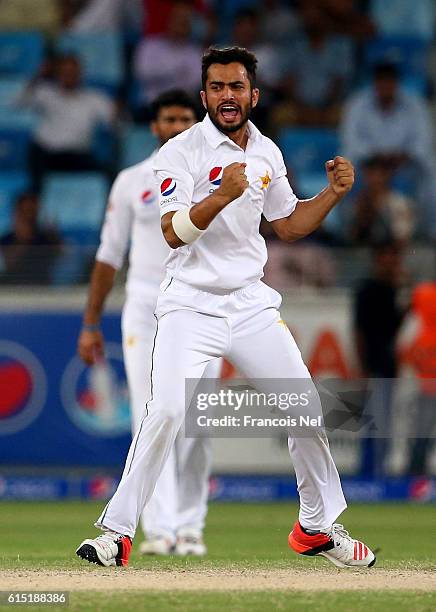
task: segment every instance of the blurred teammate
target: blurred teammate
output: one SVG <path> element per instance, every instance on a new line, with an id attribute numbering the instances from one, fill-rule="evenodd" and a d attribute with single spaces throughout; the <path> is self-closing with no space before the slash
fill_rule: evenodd
<path id="1" fill-rule="evenodd" d="M 340 156 L 326 163 L 327 187 L 311 200 L 298 201 L 289 184 L 281 152 L 273 142 L 262 135 L 248 119 L 252 108 L 258 103 L 259 91 L 255 85 L 256 57 L 245 49 L 230 48 L 222 50 L 210 49 L 203 57 L 201 100 L 208 113 L 204 120 L 165 145 L 154 159 L 153 166 L 162 194 L 160 204 L 164 236 L 173 250 L 167 262 L 167 277 L 162 284 L 156 310 L 158 328 L 153 355 L 153 394 L 140 431 L 130 449 L 122 479 L 117 490 L 96 523 L 105 533 L 94 539 L 86 539 L 76 551 L 81 558 L 103 565 L 126 565 L 140 514 L 148 500 L 185 416 L 185 378 L 202 378 L 206 365 L 217 356 L 227 356 L 259 392 L 272 392 L 285 385 L 291 392 L 298 382 L 311 393 L 308 409 L 312 415 L 321 413 L 319 397 L 291 333 L 283 324 L 278 310 L 281 300 L 279 294 L 260 281 L 267 256 L 265 244 L 258 230 L 263 213 L 281 239 L 292 241 L 311 233 L 353 185 L 354 173 L 351 163 Z M 300 498 L 299 519 L 289 537 L 290 546 L 299 554 L 324 556 L 340 567 L 373 565 L 376 557 L 363 543 L 351 538 L 342 526 L 334 522 L 347 506 L 323 427 L 313 427 L 289 438 L 289 449 L 296 473 Z"/>
<path id="2" fill-rule="evenodd" d="M 90 365 L 104 357 L 104 339 L 99 325 L 106 298 L 112 288 L 116 271 L 121 268 L 130 241 L 127 295 L 122 317 L 123 350 L 132 408 L 132 432 L 138 432 L 144 413 L 145 403 L 150 397 L 151 354 L 156 330 L 155 309 L 159 286 L 164 276 L 164 261 L 170 251 L 161 233 L 157 192 L 152 171 L 156 151 L 150 158 L 121 172 L 113 185 L 91 280 L 83 327 L 79 338 L 78 349 L 83 360 Z M 187 439 L 180 434 L 162 472 L 151 500 L 142 516 L 142 526 L 147 539 L 139 548 L 143 554 L 169 554 L 174 548 L 177 554 L 206 554 L 202 533 L 207 507 L 208 480 L 210 461 L 207 439 Z M 161 144 L 196 123 L 195 107 L 188 95 L 179 89 L 163 93 L 154 101 L 151 128 Z M 210 366 L 206 375 L 210 377 L 218 376 L 220 361 L 216 359 Z"/>

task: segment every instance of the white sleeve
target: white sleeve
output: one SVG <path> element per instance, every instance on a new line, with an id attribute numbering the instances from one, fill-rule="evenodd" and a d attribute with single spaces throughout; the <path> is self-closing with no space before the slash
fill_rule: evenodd
<path id="1" fill-rule="evenodd" d="M 161 148 L 154 161 L 153 166 L 154 175 L 160 201 L 160 214 L 162 216 L 169 212 L 191 207 L 194 188 L 194 180 L 187 163 L 186 159 L 182 153 L 173 142 L 169 142 Z"/>
<path id="2" fill-rule="evenodd" d="M 15 101 L 15 103 L 19 106 L 34 108 L 38 110 L 43 110 L 52 100 L 54 92 L 52 86 L 42 83 L 25 87 L 20 93 Z"/>
<path id="3" fill-rule="evenodd" d="M 271 181 L 266 190 L 265 200 L 263 214 L 268 221 L 273 221 L 278 219 L 287 217 L 295 210 L 298 200 L 291 187 L 288 180 L 286 167 L 280 150 L 276 147 L 276 154 L 275 171 Z"/>
<path id="4" fill-rule="evenodd" d="M 96 117 L 100 122 L 108 124 L 114 120 L 115 116 L 115 106 L 112 100 L 107 96 L 96 94 L 93 97 L 93 106 Z"/>
<path id="5" fill-rule="evenodd" d="M 129 198 L 128 182 L 123 172 L 117 176 L 110 193 L 104 221 L 101 233 L 101 241 L 96 256 L 96 260 L 110 265 L 117 270 L 122 267 L 125 255 L 128 248 L 133 220 L 133 208 Z"/>

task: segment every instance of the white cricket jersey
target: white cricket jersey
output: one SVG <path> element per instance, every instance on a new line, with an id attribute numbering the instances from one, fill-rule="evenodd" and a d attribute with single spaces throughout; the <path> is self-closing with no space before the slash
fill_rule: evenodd
<path id="1" fill-rule="evenodd" d="M 128 276 L 126 285 L 127 293 L 156 299 L 159 285 L 165 274 L 165 260 L 170 250 L 163 236 L 160 224 L 159 201 L 152 170 L 153 159 L 157 153 L 153 153 L 148 159 L 119 173 L 110 192 L 109 201 L 101 234 L 101 242 L 96 256 L 97 260 L 108 264 L 118 270 L 122 267 L 123 261 L 130 243 Z"/>
<path id="2" fill-rule="evenodd" d="M 250 185 L 241 197 L 232 202 L 216 216 L 202 236 L 191 244 L 172 250 L 167 260 L 167 275 L 203 290 L 218 293 L 230 292 L 262 279 L 267 254 L 265 242 L 259 231 L 262 214 L 270 221 L 289 216 L 295 208 L 297 200 L 286 177 L 286 169 L 280 149 L 250 122 L 248 143 L 245 151 L 214 126 L 207 114 L 204 120 L 166 143 L 154 158 L 153 167 L 160 192 L 160 215 L 194 205 L 208 196 L 220 186 L 223 169 L 231 163 L 238 162 L 247 164 L 245 171 Z"/>

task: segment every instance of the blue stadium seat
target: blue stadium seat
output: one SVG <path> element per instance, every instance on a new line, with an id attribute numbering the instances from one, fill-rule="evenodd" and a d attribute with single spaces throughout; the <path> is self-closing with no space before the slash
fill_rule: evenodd
<path id="1" fill-rule="evenodd" d="M 18 108 L 15 104 L 16 99 L 23 90 L 28 80 L 18 77 L 8 77 L 6 78 L 0 78 L 0 128 L 15 129 L 33 131 L 38 121 L 38 115 L 36 112 L 22 108 Z"/>
<path id="2" fill-rule="evenodd" d="M 28 150 L 31 134 L 30 130 L 6 125 L 0 126 L 0 168 L 3 170 L 23 170 L 27 167 Z"/>
<path id="3" fill-rule="evenodd" d="M 54 225 L 66 239 L 77 244 L 94 244 L 98 242 L 99 234 L 106 204 L 109 186 L 108 181 L 101 173 L 53 173 L 46 178 L 43 184 L 41 200 L 41 218 L 42 222 Z"/>
<path id="4" fill-rule="evenodd" d="M 112 127 L 104 124 L 99 124 L 95 128 L 92 146 L 92 151 L 95 158 L 99 163 L 101 167 L 114 167 L 114 162 L 117 158 L 117 151 L 116 146 L 117 142 Z"/>
<path id="5" fill-rule="evenodd" d="M 0 74 L 9 75 L 20 75 L 33 76 L 37 71 L 43 59 L 44 51 L 44 39 L 41 33 L 37 32 L 26 32 L 0 32 Z"/>
<path id="6" fill-rule="evenodd" d="M 108 180 L 99 173 L 53 173 L 45 179 L 42 190 L 40 219 L 42 223 L 55 226 L 61 234 L 65 242 L 65 246 L 62 257 L 58 260 L 52 274 L 52 283 L 59 285 L 64 285 L 76 282 L 80 279 L 93 254 L 98 243 L 101 224 L 106 204 L 109 187 Z"/>
<path id="7" fill-rule="evenodd" d="M 28 82 L 28 79 L 22 77 L 12 76 L 6 77 L 0 77 L 0 107 L 10 107 L 14 105 L 17 98 L 23 91 L 25 87 Z"/>
<path id="8" fill-rule="evenodd" d="M 0 172 L 0 236 L 10 231 L 12 226 L 12 213 L 14 204 L 17 197 L 29 188 L 29 179 L 26 173 L 22 172 Z"/>
<path id="9" fill-rule="evenodd" d="M 339 153 L 339 140 L 336 130 L 316 128 L 289 128 L 281 131 L 278 142 L 284 156 L 285 161 L 295 175 L 296 185 L 299 197 L 311 197 L 326 185 L 325 162 Z"/>
<path id="10" fill-rule="evenodd" d="M 318 128 L 287 128 L 282 130 L 279 136 L 278 141 L 283 153 L 285 159 L 296 173 L 305 172 L 316 172 L 323 171 L 325 161 L 338 154 L 339 144 L 338 134 L 335 130 Z"/>
<path id="11" fill-rule="evenodd" d="M 402 80 L 420 92 L 425 92 L 427 86 L 428 78 L 429 45 L 425 40 L 418 38 L 394 36 L 379 37 L 369 42 L 365 45 L 365 68 L 362 74 L 366 74 L 367 78 L 371 76 L 373 66 L 378 63 L 383 62 L 393 63 L 399 67 Z"/>
<path id="12" fill-rule="evenodd" d="M 370 13 L 375 23 L 378 32 L 383 36 L 387 35 L 412 36 L 427 41 L 431 41 L 434 35 L 435 22 L 435 5 L 434 0 L 389 0 L 389 10 L 386 0 L 370 0 Z"/>
<path id="13" fill-rule="evenodd" d="M 121 149 L 121 168 L 125 168 L 140 162 L 150 155 L 158 145 L 157 141 L 155 137 L 148 128 L 134 125 L 128 125 L 122 138 Z"/>
<path id="14" fill-rule="evenodd" d="M 101 88 L 110 93 L 114 93 L 122 81 L 124 68 L 123 63 L 123 52 L 121 35 L 113 32 L 87 34 L 83 33 L 68 33 L 61 36 L 57 42 L 57 50 L 64 53 L 72 53 L 78 56 L 82 63 L 85 83 L 89 86 Z"/>
<path id="15" fill-rule="evenodd" d="M 31 111 L 14 107 L 13 104 L 19 94 L 23 89 L 26 80 L 21 78 L 15 78 L 10 77 L 0 79 L 0 168 L 3 170 L 24 170 L 27 165 L 28 148 L 32 133 L 38 121 L 38 117 L 36 113 Z"/>
<path id="16" fill-rule="evenodd" d="M 127 99 L 129 108 L 135 110 L 141 110 L 144 106 L 144 86 L 136 79 L 132 76 L 128 89 Z"/>
<path id="17" fill-rule="evenodd" d="M 29 134 L 33 132 L 37 125 L 40 119 L 38 114 L 30 110 L 12 109 L 8 109 L 0 107 L 0 129 L 10 129 L 28 132 Z"/>

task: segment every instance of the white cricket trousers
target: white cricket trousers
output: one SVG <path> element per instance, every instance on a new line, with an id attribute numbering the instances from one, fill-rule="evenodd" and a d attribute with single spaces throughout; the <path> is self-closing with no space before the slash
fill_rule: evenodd
<path id="1" fill-rule="evenodd" d="M 95 524 L 133 537 L 143 508 L 151 498 L 157 480 L 184 420 L 185 406 L 191 399 L 185 397 L 185 379 L 201 379 L 207 365 L 214 358 L 224 356 L 256 386 L 260 379 L 305 379 L 313 385 L 298 348 L 289 330 L 283 325 L 278 309 L 281 303 L 281 295 L 260 281 L 229 294 L 219 295 L 202 291 L 174 279 L 167 278 L 162 284 L 156 310 L 158 325 L 153 354 L 152 398 L 147 407 L 146 414 L 129 450 L 122 478 L 114 495 Z M 310 436 L 289 438 L 288 447 L 296 474 L 300 503 L 299 520 L 304 527 L 312 529 L 327 529 L 346 507 L 339 476 L 330 452 L 326 435 L 322 428 L 315 428 Z M 319 397 L 314 387 L 310 400 L 319 406 Z"/>
<path id="2" fill-rule="evenodd" d="M 188 438 L 179 434 L 160 475 L 153 494 L 141 516 L 141 526 L 147 538 L 161 535 L 174 543 L 178 531 L 187 529 L 201 533 L 204 527 L 207 510 L 208 484 L 211 462 L 211 450 L 210 439 Z M 145 405 L 151 396 L 151 379 L 152 353 L 156 329 L 157 320 L 154 314 L 156 302 L 139 295 L 129 295 L 123 308 L 122 321 L 123 352 L 129 390 L 132 420 L 132 431 L 133 435 L 137 432 L 144 416 Z M 219 378 L 221 360 L 214 360 L 208 367 L 206 375 L 211 378 Z"/>

